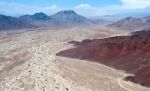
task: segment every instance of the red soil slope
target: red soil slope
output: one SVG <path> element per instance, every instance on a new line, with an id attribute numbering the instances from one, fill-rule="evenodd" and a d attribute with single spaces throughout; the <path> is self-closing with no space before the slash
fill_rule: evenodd
<path id="1" fill-rule="evenodd" d="M 108 38 L 104 39 L 86 40 L 82 41 L 81 43 L 79 42 L 71 42 L 69 43 L 74 43 L 77 47 L 75 48 L 63 51 L 57 54 L 58 56 L 71 57 L 71 58 L 86 59 L 92 61 L 96 61 L 112 67 L 119 69 L 124 70 L 127 72 L 135 74 L 135 76 L 131 77 L 127 77 L 126 79 L 140 84 L 145 86 L 149 86 L 150 88 L 150 31 L 139 31 L 141 32 L 136 32 L 129 36 L 121 36 Z"/>

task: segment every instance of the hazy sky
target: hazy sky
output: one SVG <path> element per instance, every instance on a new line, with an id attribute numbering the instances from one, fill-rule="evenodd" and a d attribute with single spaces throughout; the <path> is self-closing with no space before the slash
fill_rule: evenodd
<path id="1" fill-rule="evenodd" d="M 38 12 L 43 12 L 50 15 L 61 10 L 74 10 L 80 14 L 87 16 L 95 16 L 110 15 L 126 13 L 150 12 L 150 0 L 0 0 L 0 14 L 4 14 L 16 16 L 17 15 L 28 14 L 32 14 Z"/>

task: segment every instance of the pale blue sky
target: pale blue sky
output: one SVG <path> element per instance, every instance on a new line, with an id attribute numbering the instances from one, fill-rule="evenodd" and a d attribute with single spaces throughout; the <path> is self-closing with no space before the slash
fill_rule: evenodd
<path id="1" fill-rule="evenodd" d="M 0 0 L 2 1 L 6 1 L 10 3 L 18 3 L 26 5 L 44 5 L 42 6 L 47 5 L 45 6 L 50 5 L 51 5 L 55 4 L 62 7 L 67 8 L 71 8 L 75 6 L 76 5 L 78 5 L 82 3 L 85 3 L 96 6 L 102 6 L 116 4 L 120 4 L 120 0 Z"/>
<path id="2" fill-rule="evenodd" d="M 24 14 L 32 14 L 38 12 L 43 12 L 50 15 L 51 14 L 55 13 L 61 10 L 67 10 L 69 9 L 74 10 L 77 12 L 82 15 L 89 16 L 97 16 L 110 15 L 127 13 L 140 12 L 149 12 L 150 8 L 150 0 L 0 0 L 0 14 L 4 14 L 16 16 Z"/>

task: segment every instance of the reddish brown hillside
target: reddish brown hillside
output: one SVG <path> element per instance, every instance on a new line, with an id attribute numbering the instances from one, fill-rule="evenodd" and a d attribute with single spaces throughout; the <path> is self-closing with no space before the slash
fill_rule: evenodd
<path id="1" fill-rule="evenodd" d="M 71 57 L 71 58 L 86 59 L 92 61 L 96 61 L 112 67 L 119 69 L 124 70 L 127 72 L 135 74 L 135 76 L 133 77 L 127 77 L 127 79 L 131 80 L 134 82 L 139 83 L 142 85 L 146 86 L 150 86 L 150 31 L 139 31 L 141 32 L 136 32 L 129 36 L 121 36 L 108 38 L 104 39 L 86 40 L 80 43 L 78 42 L 71 42 L 69 43 L 73 43 L 77 46 L 76 48 L 63 51 L 57 54 L 58 56 Z"/>

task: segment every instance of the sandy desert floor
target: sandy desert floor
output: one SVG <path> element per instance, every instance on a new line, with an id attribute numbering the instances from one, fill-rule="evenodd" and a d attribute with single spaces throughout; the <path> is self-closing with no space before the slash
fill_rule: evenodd
<path id="1" fill-rule="evenodd" d="M 16 31 L 0 32 L 0 91 L 150 91 L 150 89 L 133 83 L 124 81 L 123 78 L 128 75 L 131 75 L 122 71 L 116 70 L 101 64 L 85 61 L 87 60 L 80 60 L 62 57 L 55 56 L 56 53 L 62 50 L 69 49 L 67 48 L 75 47 L 71 44 L 66 43 L 73 40 L 80 41 L 85 39 L 102 38 L 119 35 L 126 35 L 127 33 L 123 31 L 112 30 L 105 28 L 78 28 L 74 27 L 72 28 L 44 28 L 33 30 L 34 29 Z"/>

